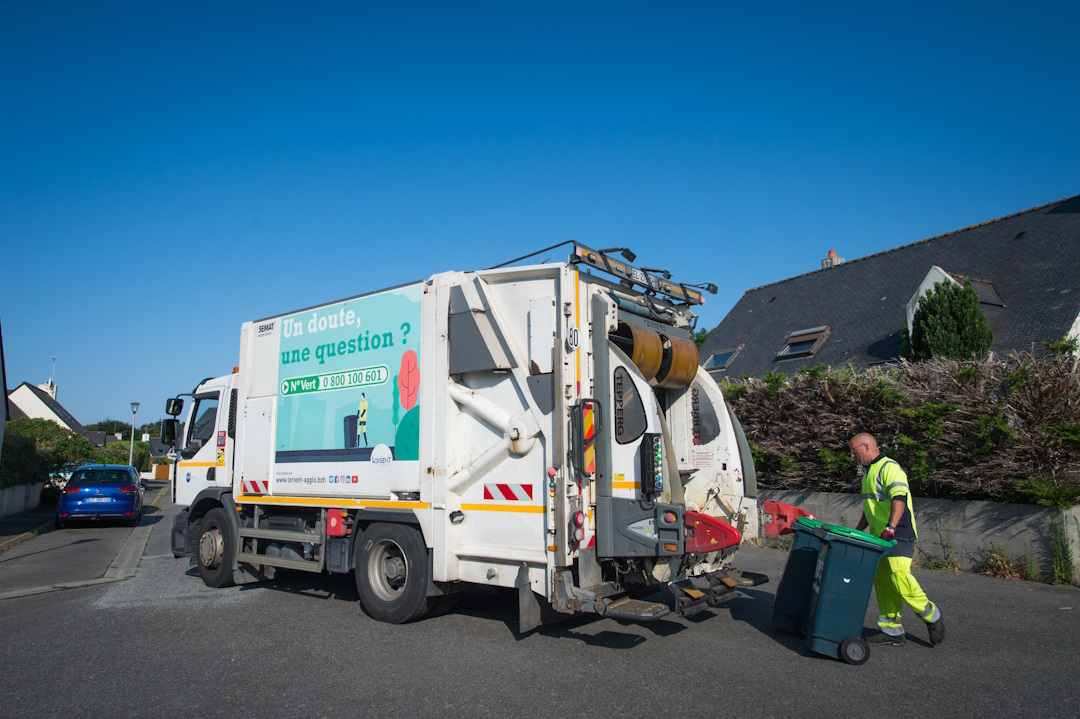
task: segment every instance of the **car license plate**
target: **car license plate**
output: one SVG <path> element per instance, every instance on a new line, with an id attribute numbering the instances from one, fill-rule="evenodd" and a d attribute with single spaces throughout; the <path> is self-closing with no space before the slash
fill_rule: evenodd
<path id="1" fill-rule="evenodd" d="M 112 501 L 107 497 L 90 497 L 85 501 L 94 503 L 103 502 L 107 502 Z"/>

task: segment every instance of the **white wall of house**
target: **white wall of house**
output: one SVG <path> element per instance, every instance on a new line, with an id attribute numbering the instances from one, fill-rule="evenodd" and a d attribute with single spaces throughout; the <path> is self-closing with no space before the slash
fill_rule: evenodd
<path id="1" fill-rule="evenodd" d="M 924 278 L 916 291 L 908 302 L 906 308 L 906 321 L 909 331 L 913 325 L 913 318 L 919 302 L 920 298 L 930 292 L 936 284 L 952 282 L 953 283 L 960 284 L 941 268 L 935 265 L 930 270 Z"/>
<path id="2" fill-rule="evenodd" d="M 1080 313 L 1074 321 L 1071 328 L 1066 335 L 1066 339 L 1071 340 L 1080 340 Z"/>

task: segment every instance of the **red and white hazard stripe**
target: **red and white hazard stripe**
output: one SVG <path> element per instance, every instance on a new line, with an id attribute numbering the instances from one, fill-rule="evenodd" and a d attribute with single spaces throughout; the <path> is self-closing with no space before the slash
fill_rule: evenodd
<path id="1" fill-rule="evenodd" d="M 484 499 L 489 500 L 524 501 L 528 501 L 532 499 L 533 495 L 533 485 L 511 484 L 499 484 L 484 484 Z"/>
<path id="2" fill-rule="evenodd" d="M 269 494 L 269 480 L 242 480 L 242 492 L 245 494 Z"/>

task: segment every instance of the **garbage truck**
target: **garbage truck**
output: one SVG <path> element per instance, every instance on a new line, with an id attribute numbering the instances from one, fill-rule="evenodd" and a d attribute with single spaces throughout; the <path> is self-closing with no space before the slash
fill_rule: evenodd
<path id="1" fill-rule="evenodd" d="M 647 622 L 673 612 L 686 617 L 720 602 L 734 589 L 767 581 L 765 576 L 736 570 L 730 563 L 744 538 L 780 533 L 803 512 L 787 505 L 759 504 L 748 442 L 715 381 L 699 366 L 693 310 L 715 286 L 679 284 L 665 271 L 638 268 L 629 249 L 594 250 L 572 240 L 567 261 L 440 273 L 419 281 L 241 324 L 238 366 L 168 400 L 161 438 L 179 452 L 173 467 L 173 553 L 190 557 L 205 584 L 215 587 L 272 579 L 279 570 L 354 574 L 363 609 L 375 619 L 398 624 L 449 610 L 463 589 L 477 585 L 517 589 L 521 632 L 551 618 L 580 612 Z M 179 423 L 186 397 L 191 398 L 184 423 Z"/>

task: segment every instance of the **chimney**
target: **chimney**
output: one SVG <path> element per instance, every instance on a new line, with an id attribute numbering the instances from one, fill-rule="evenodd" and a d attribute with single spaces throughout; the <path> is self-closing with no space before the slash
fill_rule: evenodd
<path id="1" fill-rule="evenodd" d="M 834 249 L 829 249 L 827 258 L 826 258 L 821 261 L 821 269 L 825 269 L 843 264 L 845 261 L 843 257 L 838 257 Z"/>

